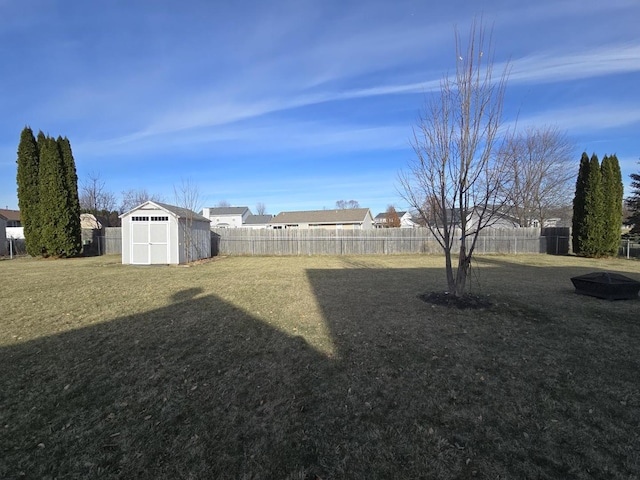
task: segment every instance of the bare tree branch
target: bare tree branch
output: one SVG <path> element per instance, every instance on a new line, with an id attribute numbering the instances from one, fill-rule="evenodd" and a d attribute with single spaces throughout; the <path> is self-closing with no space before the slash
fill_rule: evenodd
<path id="1" fill-rule="evenodd" d="M 264 203 L 260 202 L 259 201 L 256 205 L 256 214 L 259 215 L 265 215 L 266 213 L 266 206 Z"/>
<path id="2" fill-rule="evenodd" d="M 122 199 L 120 208 L 121 212 L 126 212 L 143 203 L 149 201 L 164 202 L 164 198 L 160 195 L 156 194 L 149 194 L 146 189 L 131 189 L 121 192 Z"/>
<path id="3" fill-rule="evenodd" d="M 544 223 L 554 211 L 571 203 L 572 184 L 574 177 L 572 161 L 574 146 L 565 133 L 552 126 L 531 127 L 513 137 L 504 147 L 503 152 L 507 168 L 510 173 L 509 189 L 506 193 L 512 206 L 512 212 L 517 218 L 520 226 L 525 227 L 538 225 L 542 227 Z"/>
<path id="4" fill-rule="evenodd" d="M 115 194 L 105 189 L 105 183 L 101 178 L 99 173 L 92 172 L 87 175 L 87 179 L 81 184 L 80 193 L 80 205 L 82 210 L 89 211 L 95 215 L 96 213 L 104 210 L 109 212 L 116 209 L 116 203 Z"/>
<path id="5" fill-rule="evenodd" d="M 180 184 L 174 186 L 174 194 L 176 206 L 180 207 L 186 211 L 185 222 L 183 226 L 183 231 L 181 236 L 183 240 L 183 249 L 185 254 L 185 258 L 187 263 L 203 256 L 201 251 L 199 251 L 199 243 L 195 237 L 193 225 L 196 212 L 201 210 L 201 203 L 199 187 L 189 179 L 182 179 Z"/>
<path id="6" fill-rule="evenodd" d="M 359 203 L 358 201 L 354 200 L 340 200 L 336 201 L 336 209 L 355 209 L 360 208 Z"/>

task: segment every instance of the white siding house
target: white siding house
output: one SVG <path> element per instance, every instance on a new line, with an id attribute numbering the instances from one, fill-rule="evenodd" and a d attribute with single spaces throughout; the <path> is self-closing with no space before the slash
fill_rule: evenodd
<path id="1" fill-rule="evenodd" d="M 20 211 L 16 210 L 4 209 L 0 209 L 0 215 L 4 217 L 6 221 L 6 237 L 14 239 L 24 239 L 24 229 L 21 223 Z"/>
<path id="2" fill-rule="evenodd" d="M 210 220 L 190 210 L 157 202 L 148 201 L 119 216 L 122 221 L 122 263 L 143 265 L 158 264 L 181 264 L 211 256 L 211 245 Z"/>
<path id="3" fill-rule="evenodd" d="M 248 207 L 217 207 L 215 208 L 204 208 L 202 215 L 210 220 L 211 222 L 210 226 L 220 228 L 241 228 L 248 217 L 252 215 Z"/>

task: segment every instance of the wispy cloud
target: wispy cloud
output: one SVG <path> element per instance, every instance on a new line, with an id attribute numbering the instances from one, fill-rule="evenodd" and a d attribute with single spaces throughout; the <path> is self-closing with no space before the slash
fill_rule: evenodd
<path id="1" fill-rule="evenodd" d="M 586 52 L 537 54 L 512 61 L 512 69 L 509 79 L 509 83 L 546 83 L 559 82 L 632 72 L 640 72 L 640 45 L 627 43 L 606 46 Z"/>
<path id="2" fill-rule="evenodd" d="M 545 110 L 539 113 L 522 117 L 516 122 L 519 128 L 551 123 L 574 134 L 583 134 L 640 124 L 640 104 L 614 104 L 592 103 L 587 105 L 573 106 Z"/>

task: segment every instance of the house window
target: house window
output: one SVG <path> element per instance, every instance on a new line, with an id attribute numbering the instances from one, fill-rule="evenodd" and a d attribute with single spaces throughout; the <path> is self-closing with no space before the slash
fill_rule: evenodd
<path id="1" fill-rule="evenodd" d="M 164 222 L 168 221 L 168 216 L 152 216 L 151 219 L 151 221 Z"/>
<path id="2" fill-rule="evenodd" d="M 136 222 L 149 221 L 149 217 L 147 216 L 132 216 L 131 219 L 132 222 Z"/>

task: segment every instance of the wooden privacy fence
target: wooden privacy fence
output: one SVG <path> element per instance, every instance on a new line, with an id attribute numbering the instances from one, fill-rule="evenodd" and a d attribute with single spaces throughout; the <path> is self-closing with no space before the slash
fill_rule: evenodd
<path id="1" fill-rule="evenodd" d="M 104 230 L 104 235 L 101 239 L 102 243 L 102 251 L 106 254 L 122 254 L 122 231 L 121 227 L 106 227 Z"/>
<path id="2" fill-rule="evenodd" d="M 258 230 L 237 228 L 233 229 L 222 229 L 212 229 L 212 255 L 337 255 L 441 253 L 442 249 L 433 235 L 427 228 L 405 229 L 341 230 L 307 229 L 262 229 Z M 546 237 L 541 237 L 539 228 L 515 228 L 513 229 L 488 229 L 482 232 L 477 242 L 475 252 L 479 254 L 487 253 L 521 254 L 526 253 L 546 253 Z M 459 240 L 454 243 L 454 252 L 459 249 Z"/>

